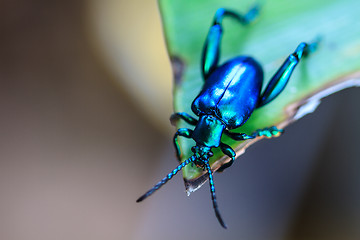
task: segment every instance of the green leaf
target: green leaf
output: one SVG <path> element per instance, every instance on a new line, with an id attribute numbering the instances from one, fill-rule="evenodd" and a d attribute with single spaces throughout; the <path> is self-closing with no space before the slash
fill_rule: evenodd
<path id="1" fill-rule="evenodd" d="M 360 86 L 360 18 L 358 14 L 360 7 L 360 0 L 306 0 L 300 1 L 268 0 L 261 4 L 260 16 L 256 22 L 245 27 L 230 19 L 225 18 L 223 22 L 224 34 L 222 43 L 220 64 L 228 59 L 238 55 L 249 55 L 255 58 L 263 65 L 265 74 L 265 87 L 267 82 L 280 66 L 287 56 L 292 53 L 300 42 L 312 42 L 317 39 L 321 39 L 318 49 L 306 59 L 302 59 L 292 76 L 284 91 L 273 101 L 267 105 L 255 111 L 246 123 L 235 131 L 249 134 L 256 130 L 274 125 L 281 129 L 308 113 L 314 111 L 322 98 L 347 87 Z M 236 1 L 230 0 L 225 1 L 205 0 L 192 1 L 170 0 L 159 0 L 167 46 L 172 62 L 175 79 L 174 88 L 174 112 L 186 112 L 196 117 L 191 110 L 191 103 L 200 91 L 203 84 L 200 67 L 200 62 L 203 45 L 214 15 L 217 9 L 223 7 L 244 13 L 256 3 L 249 0 Z M 182 171 L 188 193 L 195 190 L 205 182 L 207 178 L 203 171 L 195 166 L 188 166 Z M 236 150 L 238 156 L 244 152 L 247 147 L 261 138 L 237 142 L 223 135 L 222 141 L 228 144 Z M 211 165 L 214 172 L 223 164 L 229 161 L 218 149 L 214 149 L 214 155 L 211 159 Z M 180 139 L 183 156 L 183 160 L 191 156 L 191 148 L 194 144 L 193 140 Z M 178 121 L 177 127 L 190 127 L 182 121 Z"/>

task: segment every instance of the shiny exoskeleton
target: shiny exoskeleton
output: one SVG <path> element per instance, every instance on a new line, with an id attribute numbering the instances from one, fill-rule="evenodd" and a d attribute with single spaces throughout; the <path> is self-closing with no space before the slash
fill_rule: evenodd
<path id="1" fill-rule="evenodd" d="M 277 97 L 285 87 L 295 67 L 302 58 L 315 50 L 317 43 L 300 43 L 294 52 L 285 61 L 266 86 L 265 90 L 261 92 L 263 81 L 263 71 L 261 65 L 254 59 L 248 56 L 238 56 L 218 66 L 220 54 L 220 45 L 222 33 L 222 20 L 225 15 L 231 17 L 243 24 L 247 24 L 254 20 L 258 14 L 258 7 L 254 7 L 244 15 L 221 8 L 217 10 L 206 40 L 202 56 L 202 72 L 205 82 L 203 88 L 192 104 L 191 109 L 199 118 L 198 120 L 183 112 L 172 114 L 171 121 L 181 119 L 194 126 L 194 130 L 186 128 L 180 128 L 175 134 L 173 139 L 177 157 L 181 164 L 171 172 L 151 189 L 137 200 L 138 203 L 148 197 L 168 181 L 185 166 L 191 163 L 205 170 L 208 174 L 213 205 L 216 216 L 221 225 L 226 228 L 218 209 L 216 198 L 212 171 L 209 164 L 209 159 L 213 154 L 211 149 L 219 147 L 223 153 L 231 158 L 230 162 L 222 166 L 219 170 L 221 171 L 230 166 L 235 160 L 236 153 L 230 146 L 220 141 L 223 133 L 231 138 L 238 141 L 254 138 L 258 136 L 265 136 L 270 137 L 283 132 L 274 126 L 256 131 L 250 135 L 243 133 L 235 133 L 230 131 L 244 124 L 255 109 L 263 106 Z M 193 139 L 197 144 L 191 149 L 194 155 L 181 163 L 181 153 L 178 141 L 179 136 Z"/>

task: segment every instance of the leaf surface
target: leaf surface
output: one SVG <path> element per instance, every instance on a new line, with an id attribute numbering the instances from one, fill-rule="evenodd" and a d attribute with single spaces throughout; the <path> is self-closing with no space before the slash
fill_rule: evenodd
<path id="1" fill-rule="evenodd" d="M 283 128 L 292 122 L 315 110 L 322 98 L 342 89 L 354 86 L 360 86 L 360 18 L 358 14 L 360 7 L 360 1 L 354 0 L 320 0 L 316 1 L 308 0 L 290 2 L 282 0 L 269 0 L 262 3 L 259 17 L 255 22 L 247 26 L 243 26 L 232 19 L 225 18 L 223 22 L 223 34 L 220 63 L 238 55 L 248 55 L 253 57 L 261 63 L 264 69 L 264 87 L 283 62 L 296 48 L 300 42 L 312 42 L 317 39 L 321 39 L 318 50 L 307 58 L 301 60 L 284 91 L 273 101 L 267 105 L 254 111 L 248 121 L 241 127 L 233 131 L 249 134 L 258 129 L 273 126 Z M 174 112 L 186 112 L 196 117 L 191 110 L 191 103 L 201 89 L 204 82 L 201 75 L 200 63 L 203 45 L 214 15 L 217 9 L 222 7 L 234 10 L 240 13 L 244 13 L 254 5 L 254 1 L 245 0 L 239 1 L 228 0 L 224 1 L 206 0 L 191 1 L 171 0 L 160 0 L 159 3 L 168 50 L 172 63 L 174 75 Z M 195 166 L 188 165 L 183 171 L 186 188 L 189 193 L 201 186 L 207 179 L 203 171 Z M 235 141 L 223 135 L 222 141 L 230 145 L 237 153 L 237 157 L 243 153 L 246 148 L 261 138 L 243 141 Z M 229 160 L 219 149 L 213 149 L 214 155 L 211 159 L 211 164 L 213 171 Z M 183 138 L 179 139 L 183 154 L 183 161 L 192 155 L 191 151 L 194 141 Z M 182 121 L 178 121 L 176 128 L 184 127 L 193 128 Z"/>

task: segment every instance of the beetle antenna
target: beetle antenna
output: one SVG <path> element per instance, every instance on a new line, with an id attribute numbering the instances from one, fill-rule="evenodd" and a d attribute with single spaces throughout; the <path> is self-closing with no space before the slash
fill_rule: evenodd
<path id="1" fill-rule="evenodd" d="M 219 222 L 223 228 L 227 229 L 227 227 L 220 214 L 217 203 L 216 199 L 214 183 L 213 178 L 212 172 L 210 166 L 208 162 L 207 162 L 205 166 L 208 173 L 209 177 L 210 188 L 213 205 L 213 206 L 215 213 L 216 216 Z"/>
<path id="2" fill-rule="evenodd" d="M 174 176 L 184 167 L 195 160 L 195 156 L 191 156 L 191 157 L 183 162 L 176 168 L 171 172 L 164 178 L 160 181 L 152 188 L 139 198 L 135 201 L 137 202 L 141 202 L 142 201 L 151 195 L 156 191 L 170 180 Z"/>

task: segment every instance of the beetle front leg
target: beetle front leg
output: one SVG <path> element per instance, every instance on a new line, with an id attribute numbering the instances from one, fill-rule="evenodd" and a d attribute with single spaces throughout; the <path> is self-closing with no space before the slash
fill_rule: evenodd
<path id="1" fill-rule="evenodd" d="M 178 136 L 186 137 L 187 138 L 191 138 L 193 131 L 193 130 L 185 128 L 181 128 L 179 129 L 178 129 L 173 138 L 173 143 L 175 148 L 176 154 L 176 156 L 179 162 L 181 162 L 181 152 L 180 147 L 178 141 Z"/>
<path id="2" fill-rule="evenodd" d="M 289 80 L 290 76 L 302 57 L 306 57 L 308 55 L 312 52 L 316 50 L 318 43 L 319 42 L 315 42 L 310 44 L 304 43 L 300 43 L 294 53 L 290 55 L 279 69 L 272 78 L 268 84 L 265 90 L 262 94 L 259 101 L 257 107 L 261 107 L 270 102 L 274 99 L 282 92 Z"/>
<path id="3" fill-rule="evenodd" d="M 227 10 L 223 8 L 219 8 L 215 14 L 213 24 L 210 29 L 207 36 L 202 55 L 202 74 L 205 81 L 211 73 L 216 69 L 219 60 L 220 54 L 220 46 L 222 34 L 222 20 L 225 16 L 229 16 L 234 18 L 244 25 L 248 24 L 254 20 L 258 15 L 259 10 L 259 6 L 257 5 L 252 8 L 244 15 L 239 14 L 233 11 Z"/>
<path id="4" fill-rule="evenodd" d="M 184 112 L 176 112 L 178 113 L 173 113 L 170 118 L 170 121 L 172 125 L 176 125 L 174 124 L 180 119 L 184 120 L 186 122 L 191 125 L 197 125 L 198 122 L 199 121 L 188 114 Z"/>
<path id="5" fill-rule="evenodd" d="M 223 153 L 231 158 L 229 162 L 222 165 L 218 170 L 218 172 L 220 172 L 224 171 L 224 170 L 232 165 L 235 159 L 236 155 L 235 151 L 228 145 L 224 143 L 221 142 L 219 147 Z"/>

